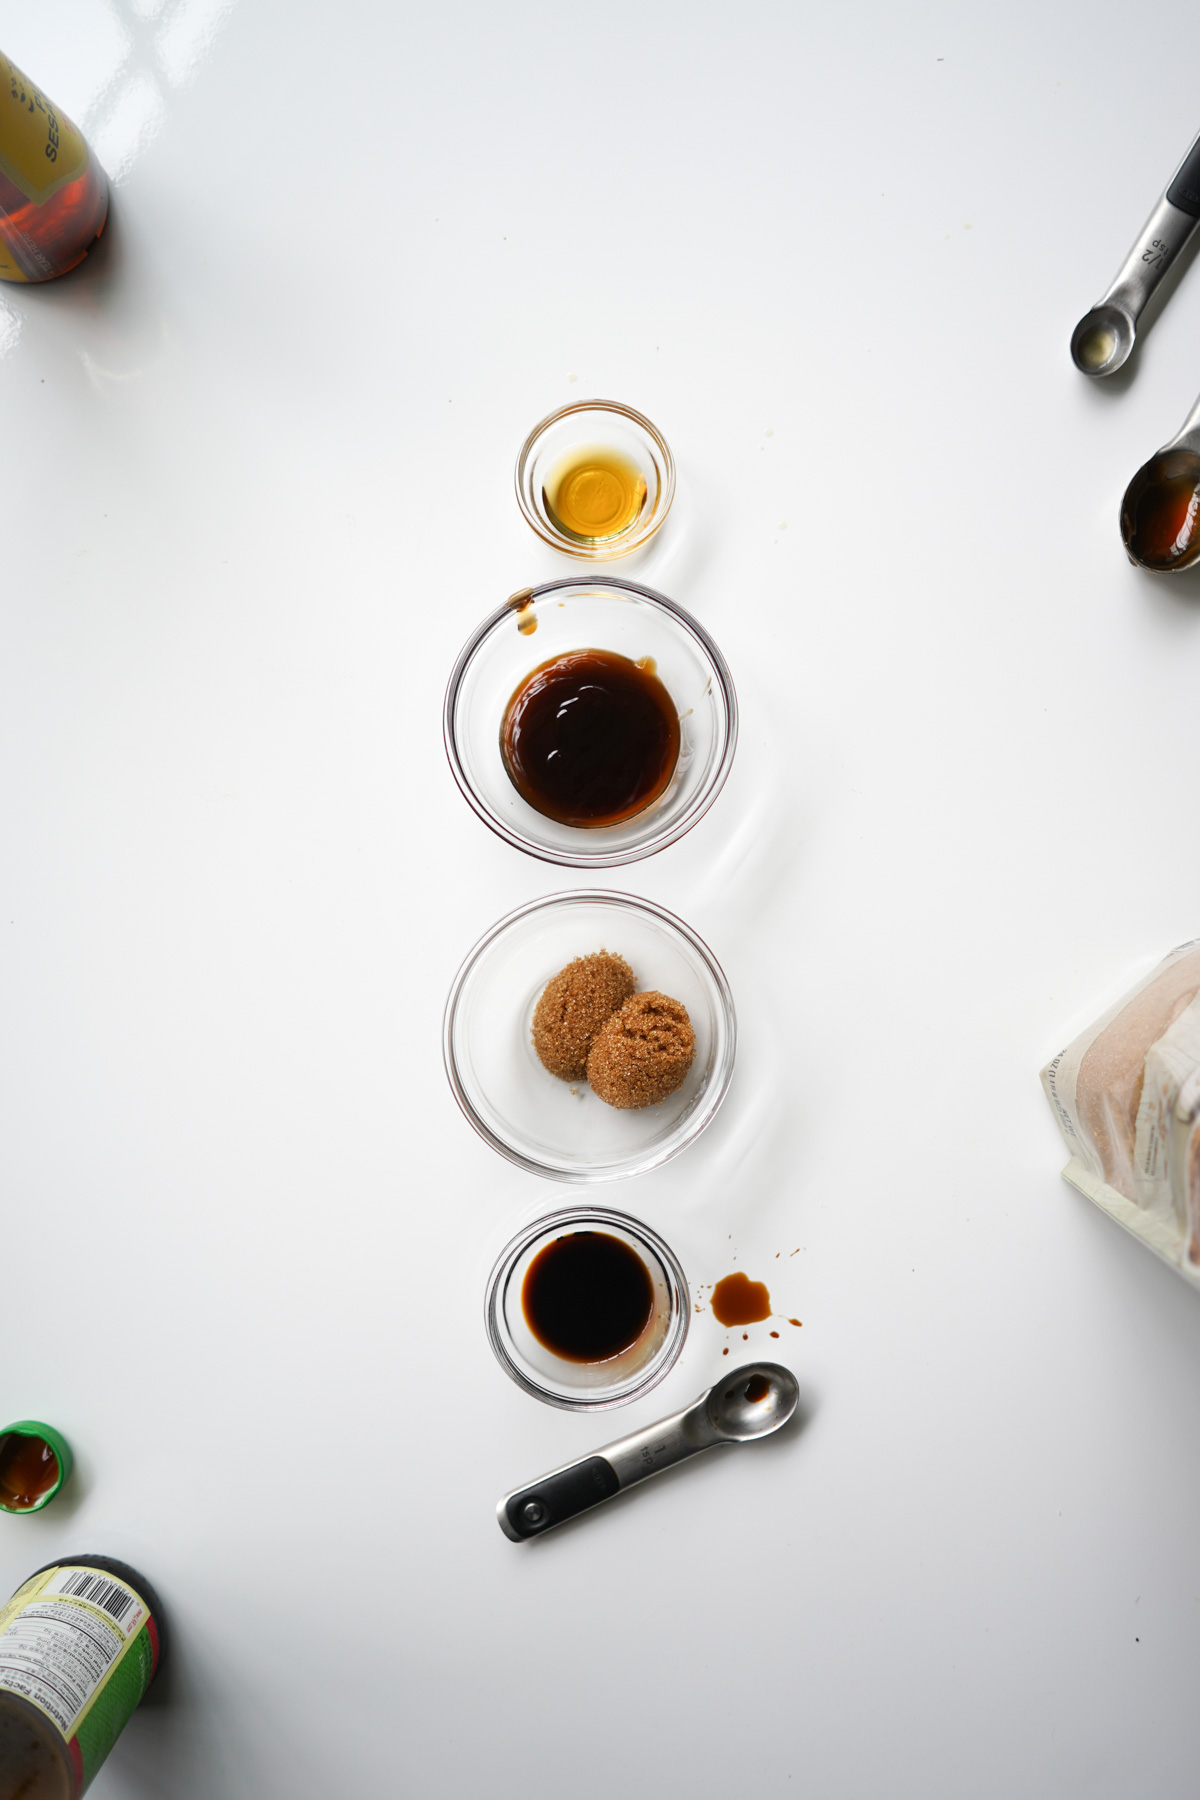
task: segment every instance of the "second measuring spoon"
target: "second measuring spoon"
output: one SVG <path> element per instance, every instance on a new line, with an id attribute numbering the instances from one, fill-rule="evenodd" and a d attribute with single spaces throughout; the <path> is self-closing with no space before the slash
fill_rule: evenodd
<path id="1" fill-rule="evenodd" d="M 1109 289 L 1077 325 L 1071 339 L 1071 356 L 1077 368 L 1091 377 L 1104 377 L 1114 373 L 1126 363 L 1134 345 L 1139 316 L 1169 267 L 1200 224 L 1200 137 L 1192 144 L 1147 221 Z"/>
<path id="2" fill-rule="evenodd" d="M 1194 566 L 1200 558 L 1200 402 L 1199 398 L 1178 433 L 1140 468 L 1128 486 L 1122 502 L 1119 524 L 1130 561 L 1154 572 L 1181 572 Z"/>
<path id="3" fill-rule="evenodd" d="M 736 1368 L 684 1410 L 604 1447 L 601 1451 L 549 1473 L 531 1485 L 513 1491 L 500 1501 L 496 1512 L 501 1529 L 513 1542 L 528 1540 L 629 1487 L 707 1449 L 724 1444 L 736 1444 L 768 1436 L 793 1417 L 800 1395 L 793 1372 L 773 1362 L 754 1362 Z"/>

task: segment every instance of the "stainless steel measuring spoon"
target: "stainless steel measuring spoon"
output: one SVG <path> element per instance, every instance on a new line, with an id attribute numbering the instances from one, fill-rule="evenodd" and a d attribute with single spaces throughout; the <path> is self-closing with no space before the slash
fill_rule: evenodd
<path id="1" fill-rule="evenodd" d="M 1125 364 L 1133 348 L 1140 314 L 1169 267 L 1200 224 L 1200 138 L 1196 139 L 1186 154 L 1142 230 L 1109 289 L 1077 325 L 1071 339 L 1071 356 L 1077 368 L 1091 377 L 1110 376 Z"/>
<path id="2" fill-rule="evenodd" d="M 627 1488 L 709 1448 L 746 1442 L 772 1434 L 793 1416 L 800 1396 L 795 1376 L 786 1367 L 770 1362 L 751 1362 L 732 1370 L 683 1411 L 608 1445 L 595 1454 L 556 1469 L 533 1484 L 511 1491 L 496 1507 L 500 1528 L 517 1543 L 536 1536 Z"/>

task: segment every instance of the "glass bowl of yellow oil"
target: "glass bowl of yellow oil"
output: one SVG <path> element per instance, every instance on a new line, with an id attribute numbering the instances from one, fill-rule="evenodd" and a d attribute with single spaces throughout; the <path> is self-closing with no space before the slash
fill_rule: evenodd
<path id="1" fill-rule="evenodd" d="M 637 411 L 614 401 L 590 400 L 566 406 L 538 423 L 523 445 L 514 471 L 518 501 L 528 525 L 547 543 L 570 556 L 605 561 L 626 555 L 646 544 L 664 522 L 674 497 L 675 469 L 670 447 L 655 426 Z"/>

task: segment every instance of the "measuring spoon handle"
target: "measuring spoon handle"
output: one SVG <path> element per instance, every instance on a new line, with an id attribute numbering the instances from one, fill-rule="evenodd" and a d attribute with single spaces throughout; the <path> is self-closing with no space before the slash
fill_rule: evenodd
<path id="1" fill-rule="evenodd" d="M 1200 398 L 1199 396 L 1177 434 L 1160 448 L 1159 455 L 1177 449 L 1186 449 L 1200 455 Z"/>
<path id="2" fill-rule="evenodd" d="M 497 1516 L 501 1529 L 512 1541 L 526 1541 L 606 1500 L 617 1493 L 715 1445 L 731 1441 L 713 1428 L 706 1410 L 707 1395 L 703 1395 L 685 1410 L 611 1443 L 598 1452 L 550 1472 L 531 1485 L 513 1490 L 498 1503 Z"/>
<path id="3" fill-rule="evenodd" d="M 1200 222 L 1200 137 L 1191 145 L 1160 200 L 1156 204 L 1114 280 L 1097 305 L 1114 304 L 1124 310 L 1135 324 L 1147 301 Z"/>

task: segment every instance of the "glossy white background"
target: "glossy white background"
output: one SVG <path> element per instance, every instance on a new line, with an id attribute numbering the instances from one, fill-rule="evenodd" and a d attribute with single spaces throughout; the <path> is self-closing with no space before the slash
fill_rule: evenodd
<path id="1" fill-rule="evenodd" d="M 1089 387 L 1067 362 L 1069 329 L 1108 280 L 1196 126 L 1192 15 L 1176 0 L 1131 39 L 1116 7 L 685 5 L 284 5 L 278 0 L 0 0 L 0 44 L 88 129 L 119 184 L 103 247 L 64 282 L 0 294 L 0 896 L 0 1170 L 4 1287 L 0 1412 L 56 1421 L 79 1453 L 70 1494 L 38 1519 L 0 1519 L 0 1588 L 72 1549 L 122 1555 L 159 1583 L 176 1633 L 172 1669 L 95 1784 L 106 1800 L 316 1800 L 331 1795 L 971 1797 L 1192 1795 L 1200 1587 L 1191 1540 L 1200 1475 L 1200 1297 L 1058 1179 L 1064 1153 L 1036 1081 L 1038 1066 L 1142 968 L 1200 928 L 1194 788 L 1200 583 L 1144 577 L 1125 564 L 1115 514 L 1128 475 L 1180 422 L 1200 383 L 1200 270 L 1187 271 L 1127 377 Z M 722 958 L 740 1007 L 740 1063 L 721 1119 L 669 1169 L 603 1193 L 663 1231 L 699 1287 L 738 1266 L 771 1283 L 810 1417 L 805 1430 L 677 1472 L 529 1549 L 502 1538 L 492 1508 L 503 1489 L 691 1397 L 718 1373 L 724 1336 L 706 1312 L 658 1394 L 598 1423 L 539 1408 L 492 1363 L 479 1316 L 486 1270 L 517 1223 L 567 1197 L 501 1163 L 459 1118 L 440 1067 L 441 1003 L 460 957 L 501 912 L 574 881 L 494 841 L 454 791 L 439 741 L 443 681 L 462 639 L 507 592 L 566 568 L 519 520 L 510 469 L 527 427 L 557 404 L 591 394 L 625 399 L 661 424 L 681 468 L 677 515 L 639 569 L 712 629 L 740 685 L 743 745 L 722 801 L 684 843 L 610 881 L 681 912 Z"/>

